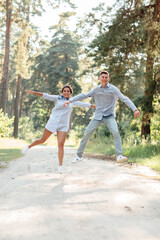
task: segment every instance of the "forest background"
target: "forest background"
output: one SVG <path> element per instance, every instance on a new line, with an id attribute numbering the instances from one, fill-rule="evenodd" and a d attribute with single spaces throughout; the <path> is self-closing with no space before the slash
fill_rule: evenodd
<path id="1" fill-rule="evenodd" d="M 110 74 L 110 82 L 118 87 L 123 94 L 128 96 L 135 104 L 141 112 L 141 118 L 134 119 L 132 111 L 123 103 L 118 100 L 115 113 L 124 148 L 124 154 L 128 155 L 130 160 L 147 164 L 160 171 L 160 70 L 160 0 L 118 0 L 110 7 L 103 1 L 82 16 L 78 16 L 75 1 L 65 0 L 0 0 L 0 117 L 0 124 L 1 154 L 2 158 L 8 154 L 10 145 L 7 150 L 3 150 L 3 143 L 6 138 L 22 139 L 29 142 L 36 138 L 40 137 L 53 107 L 53 103 L 25 93 L 25 89 L 29 89 L 50 94 L 60 94 L 60 90 L 64 84 L 70 84 L 73 88 L 75 95 L 81 92 L 86 92 L 99 84 L 98 77 L 101 70 L 107 70 Z M 101 153 L 105 155 L 114 155 L 113 139 L 106 127 L 102 124 L 93 135 L 87 147 L 87 153 Z M 83 135 L 85 129 L 93 115 L 93 111 L 80 108 L 74 108 L 71 117 L 70 129 L 68 139 L 72 139 L 71 143 L 77 143 Z M 60 14 L 57 22 L 50 18 L 50 26 L 48 30 L 48 36 L 42 36 L 36 23 L 36 15 L 43 23 L 44 3 L 56 14 Z M 93 103 L 93 99 L 86 100 Z"/>

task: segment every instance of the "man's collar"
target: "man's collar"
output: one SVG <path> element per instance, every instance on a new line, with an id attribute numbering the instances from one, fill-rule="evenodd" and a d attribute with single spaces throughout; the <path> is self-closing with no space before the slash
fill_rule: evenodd
<path id="1" fill-rule="evenodd" d="M 106 86 L 105 87 L 105 88 L 109 88 L 109 84 L 110 86 L 109 81 Z M 103 88 L 102 84 L 100 84 L 99 87 L 102 88 Z"/>

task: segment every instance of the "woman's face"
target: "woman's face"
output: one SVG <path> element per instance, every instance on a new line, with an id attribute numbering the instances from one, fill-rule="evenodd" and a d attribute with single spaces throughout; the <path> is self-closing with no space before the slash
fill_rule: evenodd
<path id="1" fill-rule="evenodd" d="M 65 98 L 69 98 L 71 95 L 70 89 L 67 87 L 65 88 L 64 88 L 62 93 Z"/>

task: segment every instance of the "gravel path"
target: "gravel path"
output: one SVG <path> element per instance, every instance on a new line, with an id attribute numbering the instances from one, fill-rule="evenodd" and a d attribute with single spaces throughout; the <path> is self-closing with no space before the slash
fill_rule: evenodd
<path id="1" fill-rule="evenodd" d="M 126 164 L 118 164 L 112 161 L 106 161 L 86 158 L 81 162 L 75 165 L 71 164 L 71 161 L 74 157 L 76 152 L 73 148 L 65 147 L 64 172 L 62 175 L 58 174 L 57 169 L 58 164 L 56 147 L 35 147 L 29 151 L 27 155 L 21 158 L 11 162 L 7 168 L 0 171 L 0 240 L 103 240 L 160 240 L 160 176 L 148 168 L 144 167 L 130 167 Z"/>

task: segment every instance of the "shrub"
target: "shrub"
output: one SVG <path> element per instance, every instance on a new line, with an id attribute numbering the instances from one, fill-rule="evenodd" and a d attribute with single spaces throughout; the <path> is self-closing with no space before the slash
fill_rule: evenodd
<path id="1" fill-rule="evenodd" d="M 156 99 L 158 100 L 154 102 L 154 106 L 156 110 L 152 118 L 151 125 L 151 138 L 154 142 L 159 143 L 160 141 L 160 106 L 159 102 L 160 104 L 160 99 Z"/>
<path id="2" fill-rule="evenodd" d="M 0 137 L 7 137 L 12 135 L 13 131 L 13 125 L 14 117 L 10 118 L 9 119 L 8 114 L 4 114 L 0 108 Z"/>
<path id="3" fill-rule="evenodd" d="M 34 135 L 34 131 L 35 131 L 33 126 L 33 122 L 29 117 L 25 116 L 26 117 L 21 117 L 19 120 L 19 128 L 18 126 L 19 131 L 18 135 L 20 139 L 31 140 L 33 139 Z"/>

